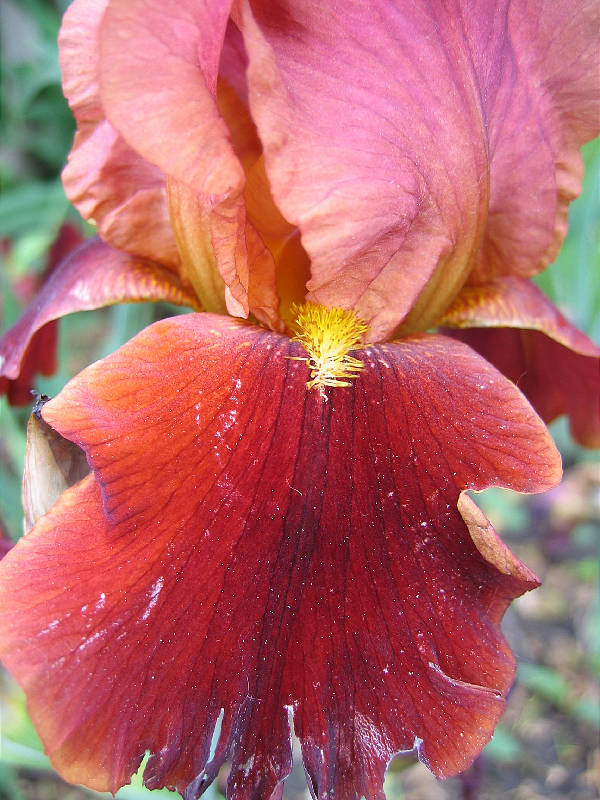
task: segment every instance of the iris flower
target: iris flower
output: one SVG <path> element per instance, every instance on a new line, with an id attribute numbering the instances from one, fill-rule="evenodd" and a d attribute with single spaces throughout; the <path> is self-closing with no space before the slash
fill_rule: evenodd
<path id="1" fill-rule="evenodd" d="M 560 479 L 560 458 L 542 421 L 567 412 L 576 439 L 592 445 L 600 436 L 595 407 L 599 350 L 545 299 L 529 280 L 555 258 L 566 230 L 568 204 L 579 192 L 582 167 L 578 147 L 596 134 L 595 4 L 562 0 L 363 2 L 167 0 L 74 0 L 59 35 L 64 87 L 79 126 L 63 179 L 69 197 L 100 234 L 59 266 L 24 319 L 2 339 L 2 375 L 14 379 L 32 334 L 51 318 L 115 302 L 166 299 L 199 312 L 160 321 L 82 372 L 40 411 L 46 425 L 84 451 L 91 472 L 68 489 L 0 563 L 0 653 L 28 695 L 30 713 L 54 765 L 67 780 L 111 792 L 127 782 L 148 751 L 145 785 L 173 787 L 195 799 L 229 760 L 228 798 L 278 798 L 291 765 L 291 735 L 298 737 L 310 789 L 317 798 L 383 798 L 383 774 L 394 753 L 414 750 L 439 778 L 465 770 L 490 738 L 514 676 L 514 661 L 499 626 L 510 600 L 537 585 L 537 579 L 502 543 L 466 491 L 501 485 L 523 492 L 545 491 Z"/>

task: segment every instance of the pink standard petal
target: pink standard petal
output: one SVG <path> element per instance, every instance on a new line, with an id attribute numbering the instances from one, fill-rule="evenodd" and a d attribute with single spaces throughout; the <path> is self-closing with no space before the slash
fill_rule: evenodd
<path id="1" fill-rule="evenodd" d="M 154 324 L 110 357 L 87 369 L 42 411 L 47 421 L 85 449 L 95 474 L 67 493 L 1 564 L 0 642 L 3 659 L 27 689 L 32 715 L 55 764 L 68 779 L 114 791 L 129 779 L 147 748 L 152 753 L 144 775 L 148 787 L 173 786 L 195 798 L 230 758 L 228 798 L 269 798 L 290 769 L 290 712 L 312 786 L 317 797 L 382 798 L 383 771 L 394 752 L 414 748 L 439 776 L 463 770 L 492 734 L 514 673 L 513 659 L 498 626 L 509 600 L 537 584 L 535 578 L 494 537 L 481 515 L 458 503 L 461 490 L 499 484 L 534 492 L 558 482 L 561 462 L 542 424 L 513 386 L 467 347 L 435 335 L 361 351 L 364 370 L 351 388 L 328 390 L 328 402 L 305 386 L 308 374 L 300 346 L 281 336 L 204 313 Z M 221 731 L 213 761 L 208 760 L 213 729 L 222 712 Z"/>
<path id="2" fill-rule="evenodd" d="M 294 4 L 270 2 L 241 3 L 239 19 L 250 59 L 248 78 L 250 104 L 265 150 L 266 165 L 274 196 L 286 218 L 301 227 L 303 243 L 312 260 L 311 299 L 329 305 L 353 306 L 370 324 L 373 339 L 387 338 L 404 317 L 402 333 L 425 329 L 435 323 L 471 270 L 473 280 L 513 272 L 527 276 L 542 269 L 555 255 L 565 232 L 567 203 L 578 193 L 581 167 L 577 149 L 598 127 L 596 5 L 550 0 L 546 2 L 456 3 L 451 12 L 425 0 L 396 7 L 387 3 Z"/>
<path id="3" fill-rule="evenodd" d="M 59 49 L 64 91 L 78 124 L 75 140 L 62 176 L 67 196 L 85 218 L 96 223 L 100 234 L 105 241 L 129 253 L 157 261 L 175 270 L 179 269 L 180 261 L 170 225 L 164 173 L 142 158 L 130 148 L 106 119 L 99 96 L 98 73 L 99 43 L 99 28 L 108 0 L 75 0 L 66 11 L 59 36 Z"/>
<path id="4" fill-rule="evenodd" d="M 468 43 L 459 17 L 438 12 L 426 1 L 397 7 L 382 3 L 358 3 L 291 5 L 280 2 L 242 4 L 239 20 L 250 61 L 248 76 L 250 108 L 264 146 L 266 166 L 274 197 L 285 217 L 302 230 L 302 241 L 312 260 L 309 298 L 326 305 L 352 307 L 371 324 L 370 336 L 376 340 L 388 337 L 413 306 L 427 283 L 431 282 L 420 310 L 423 329 L 431 323 L 463 284 L 485 224 L 488 195 L 485 126 Z M 482 30 L 493 22 L 483 15 Z"/>
<path id="5" fill-rule="evenodd" d="M 196 274 L 211 269 L 214 260 L 226 287 L 225 299 L 230 314 L 247 317 L 249 310 L 248 292 L 249 268 L 245 237 L 244 172 L 232 146 L 230 133 L 218 110 L 216 100 L 218 70 L 231 3 L 195 0 L 168 2 L 161 0 L 111 0 L 102 23 L 100 75 L 102 102 L 110 121 L 129 144 L 144 158 L 161 169 L 175 185 L 182 184 L 181 195 L 194 194 L 185 204 L 196 211 L 191 216 L 183 213 L 178 234 L 185 252 L 199 251 L 202 255 L 199 261 L 190 261 L 184 265 L 193 283 L 202 283 Z M 194 242 L 192 247 L 186 247 L 187 228 Z"/>
<path id="6" fill-rule="evenodd" d="M 567 229 L 568 204 L 580 193 L 583 168 L 579 148 L 600 133 L 600 98 L 597 75 L 600 8 L 597 3 L 583 1 L 575 5 L 567 0 L 520 0 L 507 5 L 505 40 L 501 80 L 494 93 L 487 97 L 490 150 L 490 209 L 484 242 L 471 281 L 478 283 L 497 276 L 512 274 L 528 277 L 542 270 L 556 258 Z"/>

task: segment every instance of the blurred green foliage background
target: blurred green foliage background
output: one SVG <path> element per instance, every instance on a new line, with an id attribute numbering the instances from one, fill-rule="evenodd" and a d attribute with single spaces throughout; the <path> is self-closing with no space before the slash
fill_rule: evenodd
<path id="1" fill-rule="evenodd" d="M 598 752 L 593 746 L 599 725 L 598 678 L 600 671 L 600 618 L 597 589 L 598 571 L 597 515 L 600 490 L 596 453 L 585 452 L 571 441 L 564 419 L 551 426 L 572 480 L 551 500 L 530 499 L 494 489 L 477 498 L 511 548 L 546 580 L 545 587 L 517 602 L 507 617 L 506 632 L 519 658 L 518 678 L 508 710 L 480 764 L 466 777 L 438 785 L 425 771 L 411 774 L 412 763 L 399 763 L 387 781 L 389 800 L 428 800 L 471 797 L 534 800 L 539 797 L 598 797 L 590 775 L 600 764 Z M 21 281 L 43 272 L 48 249 L 66 218 L 86 233 L 90 231 L 64 197 L 59 176 L 72 140 L 75 124 L 61 92 L 56 39 L 66 0 L 4 0 L 1 7 L 0 232 L 0 331 L 10 326 L 24 310 L 18 289 Z M 571 206 L 569 235 L 556 263 L 535 280 L 564 313 L 596 341 L 600 339 L 600 144 L 597 140 L 585 147 L 586 175 L 582 197 Z M 0 675 L 1 728 L 0 751 L 0 797 L 9 800 L 73 800 L 100 795 L 88 790 L 68 787 L 55 777 L 26 713 L 23 695 L 6 675 Z M 36 383 L 39 390 L 52 396 L 86 364 L 109 353 L 149 323 L 171 310 L 159 305 L 138 304 L 73 315 L 60 322 L 59 373 Z M 0 399 L 0 520 L 10 536 L 17 539 L 21 529 L 20 486 L 28 409 L 14 409 Z M 124 800 L 177 796 L 168 792 L 147 792 L 137 779 L 117 795 Z M 557 658 L 553 648 L 563 648 L 568 658 Z M 540 747 L 551 748 L 547 758 L 536 753 Z M 288 797 L 302 797 L 304 789 L 291 790 Z M 574 754 L 572 736 L 582 745 Z M 215 787 L 205 796 L 220 797 Z"/>

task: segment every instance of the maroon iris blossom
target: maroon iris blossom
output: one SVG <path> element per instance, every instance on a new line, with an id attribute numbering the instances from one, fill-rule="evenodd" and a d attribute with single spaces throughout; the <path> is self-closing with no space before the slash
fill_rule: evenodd
<path id="1" fill-rule="evenodd" d="M 568 204 L 579 192 L 582 167 L 578 148 L 596 133 L 595 4 L 565 2 L 271 2 L 188 0 L 76 0 L 65 16 L 60 41 L 64 86 L 79 127 L 63 178 L 68 196 L 99 232 L 56 271 L 29 313 L 2 341 L 2 368 L 17 373 L 30 339 L 43 323 L 69 312 L 115 302 L 165 298 L 200 312 L 160 321 L 73 379 L 40 413 L 47 424 L 85 452 L 91 472 L 63 493 L 0 564 L 0 654 L 28 695 L 31 715 L 53 763 L 67 780 L 115 792 L 150 753 L 143 780 L 151 788 L 168 785 L 195 799 L 229 760 L 228 798 L 278 798 L 291 765 L 292 725 L 315 798 L 382 798 L 383 773 L 394 753 L 413 750 L 441 778 L 465 769 L 490 739 L 514 676 L 514 661 L 499 626 L 510 600 L 537 585 L 537 578 L 504 546 L 466 491 L 501 485 L 525 492 L 544 491 L 560 480 L 560 459 L 543 422 L 567 412 L 576 438 L 590 445 L 600 438 L 596 412 L 598 348 L 569 324 L 529 281 L 557 255 L 566 230 Z"/>
<path id="2" fill-rule="evenodd" d="M 38 373 L 48 376 L 56 372 L 56 355 L 58 335 L 58 321 L 54 316 L 46 324 L 38 325 L 32 336 L 29 330 L 24 331 L 27 338 L 27 349 L 23 355 L 20 351 L 12 370 L 6 369 L 4 363 L 0 377 L 0 393 L 5 394 L 11 405 L 27 405 L 32 403 L 31 391 Z M 29 285 L 24 286 L 22 292 L 29 300 L 69 253 L 82 242 L 82 236 L 75 226 L 67 222 L 60 228 L 54 241 L 49 249 L 46 267 L 41 277 L 28 276 L 26 280 Z M 8 338 L 0 340 L 2 352 L 9 352 L 11 346 Z M 16 335 L 13 329 L 12 336 Z"/>

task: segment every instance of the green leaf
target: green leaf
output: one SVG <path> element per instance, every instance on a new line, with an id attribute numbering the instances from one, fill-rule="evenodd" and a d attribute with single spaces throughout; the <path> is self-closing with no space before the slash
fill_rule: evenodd
<path id="1" fill-rule="evenodd" d="M 582 699 L 574 703 L 570 710 L 571 715 L 580 720 L 592 726 L 597 729 L 600 729 L 600 703 L 587 698 L 586 699 Z"/>
<path id="2" fill-rule="evenodd" d="M 570 692 L 568 684 L 560 674 L 556 670 L 540 665 L 526 663 L 522 662 L 517 666 L 517 678 L 519 682 L 544 699 L 557 705 L 563 705 L 567 700 Z"/>
<path id="3" fill-rule="evenodd" d="M 0 737 L 0 762 L 17 767 L 46 771 L 54 771 L 47 756 L 38 750 L 5 737 Z"/>
<path id="4" fill-rule="evenodd" d="M 26 799 L 19 787 L 12 770 L 6 766 L 0 763 L 0 798 L 6 798 L 6 800 L 26 800 Z"/>
<path id="5" fill-rule="evenodd" d="M 517 762 L 522 748 L 519 742 L 510 731 L 501 725 L 497 725 L 492 739 L 485 748 L 485 752 L 493 761 L 510 762 Z"/>
<path id="6" fill-rule="evenodd" d="M 5 189 L 0 195 L 0 236 L 14 239 L 31 232 L 49 231 L 55 233 L 64 219 L 69 205 L 59 178 L 52 181 L 26 183 L 11 189 Z"/>

